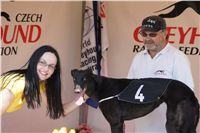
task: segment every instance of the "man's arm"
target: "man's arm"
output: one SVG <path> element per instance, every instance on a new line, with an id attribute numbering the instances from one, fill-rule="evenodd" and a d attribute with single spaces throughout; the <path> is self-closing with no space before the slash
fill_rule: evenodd
<path id="1" fill-rule="evenodd" d="M 194 89 L 194 83 L 192 73 L 189 59 L 184 55 L 183 57 L 181 56 L 177 56 L 177 57 L 174 64 L 173 76 L 175 79 L 180 81 L 184 83 L 189 86 L 193 91 Z"/>

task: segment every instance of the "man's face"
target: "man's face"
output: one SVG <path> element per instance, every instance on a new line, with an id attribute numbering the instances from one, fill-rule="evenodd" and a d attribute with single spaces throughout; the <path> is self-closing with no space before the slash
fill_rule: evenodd
<path id="1" fill-rule="evenodd" d="M 161 51 L 165 46 L 166 45 L 165 40 L 166 42 L 166 31 L 163 31 L 161 30 L 157 32 L 143 31 L 141 31 L 140 34 L 141 35 L 143 39 L 144 45 L 148 51 L 152 51 L 157 52 Z"/>

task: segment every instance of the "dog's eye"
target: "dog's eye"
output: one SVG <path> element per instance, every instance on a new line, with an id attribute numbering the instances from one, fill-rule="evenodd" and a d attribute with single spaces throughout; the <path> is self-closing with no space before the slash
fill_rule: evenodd
<path id="1" fill-rule="evenodd" d="M 86 77 L 85 78 L 84 76 L 83 81 L 86 81 Z"/>

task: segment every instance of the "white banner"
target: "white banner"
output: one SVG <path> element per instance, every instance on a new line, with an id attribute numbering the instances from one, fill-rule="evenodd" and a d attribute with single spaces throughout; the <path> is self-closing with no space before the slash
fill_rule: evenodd
<path id="1" fill-rule="evenodd" d="M 84 17 L 84 27 L 82 39 L 81 52 L 81 68 L 84 69 L 90 68 L 94 71 L 92 72 L 97 74 L 97 61 L 96 46 L 95 33 L 94 20 L 93 9 L 93 5 L 92 1 L 86 1 Z"/>
<path id="2" fill-rule="evenodd" d="M 101 72 L 100 74 L 104 76 L 108 76 L 108 68 L 107 64 L 108 60 L 107 53 L 108 55 L 109 41 L 108 36 L 107 21 L 106 23 L 107 19 L 106 10 L 104 2 L 99 2 L 100 4 L 100 14 L 99 14 L 101 21 L 101 56 L 102 54 L 101 63 Z"/>

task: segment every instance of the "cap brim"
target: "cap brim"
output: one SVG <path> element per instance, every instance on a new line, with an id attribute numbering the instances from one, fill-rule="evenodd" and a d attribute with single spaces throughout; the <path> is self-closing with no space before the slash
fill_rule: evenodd
<path id="1" fill-rule="evenodd" d="M 153 32 L 157 32 L 161 29 L 154 29 L 146 27 L 144 27 L 140 29 L 142 30 L 140 31 L 148 31 Z"/>

